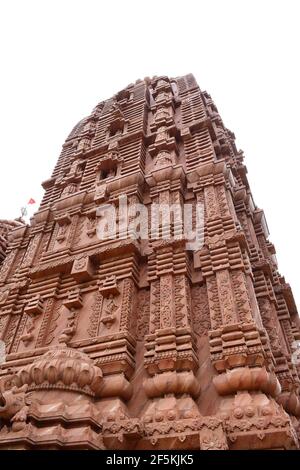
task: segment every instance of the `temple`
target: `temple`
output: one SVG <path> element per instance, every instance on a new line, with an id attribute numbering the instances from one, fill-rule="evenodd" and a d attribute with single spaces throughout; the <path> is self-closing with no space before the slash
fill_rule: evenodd
<path id="1" fill-rule="evenodd" d="M 255 204 L 249 187 L 243 153 L 235 147 L 235 135 L 226 128 L 210 95 L 200 90 L 192 74 L 174 79 L 164 76 L 138 80 L 111 98 L 98 104 L 89 116 L 78 123 L 67 138 L 51 177 L 42 183 L 45 193 L 40 206 L 29 223 L 0 221 L 0 338 L 5 349 L 0 366 L 0 449 L 298 449 L 300 407 L 299 394 L 300 355 L 297 345 L 300 338 L 299 319 L 291 288 L 278 271 L 274 247 L 270 241 L 264 213 Z M 187 207 L 193 228 L 183 233 L 180 215 Z M 150 209 L 175 206 L 169 218 Z M 144 214 L 141 221 L 134 212 L 136 207 Z M 143 235 L 140 225 L 149 222 Z M 111 220 L 114 230 L 106 229 Z"/>

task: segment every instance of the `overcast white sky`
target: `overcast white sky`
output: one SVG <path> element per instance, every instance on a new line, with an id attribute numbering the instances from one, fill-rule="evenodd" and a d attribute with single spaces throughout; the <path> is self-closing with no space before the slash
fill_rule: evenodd
<path id="1" fill-rule="evenodd" d="M 270 239 L 276 245 L 280 271 L 292 286 L 296 300 L 300 300 L 298 273 L 300 263 L 298 247 L 299 126 L 300 92 L 299 54 L 300 38 L 300 0 L 269 1 L 239 0 L 202 1 L 140 0 L 81 0 L 0 0 L 0 34 L 1 66 L 0 107 L 1 157 L 0 218 L 13 218 L 19 215 L 20 208 L 33 196 L 39 203 L 42 195 L 40 183 L 49 177 L 57 159 L 62 145 L 72 127 L 100 101 L 109 97 L 138 78 L 163 74 L 175 77 L 190 72 L 194 74 L 201 88 L 210 92 L 226 125 L 235 133 L 238 147 L 244 149 L 249 179 L 256 204 L 264 209 L 271 234 Z"/>

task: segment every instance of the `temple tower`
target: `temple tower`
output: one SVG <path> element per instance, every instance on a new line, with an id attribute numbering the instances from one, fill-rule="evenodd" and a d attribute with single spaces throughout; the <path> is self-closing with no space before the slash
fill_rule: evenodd
<path id="1" fill-rule="evenodd" d="M 11 449 L 275 449 L 298 449 L 300 405 L 297 342 L 300 338 L 299 320 L 291 289 L 278 271 L 274 247 L 270 241 L 263 211 L 256 207 L 248 184 L 243 152 L 236 149 L 234 134 L 226 128 L 209 94 L 201 91 L 192 74 L 174 79 L 164 76 L 140 80 L 95 107 L 91 114 L 76 125 L 66 140 L 51 177 L 42 183 L 46 194 L 28 226 L 20 223 L 11 228 L 1 255 L 4 259 L 0 273 L 0 337 L 5 344 L 6 358 L 0 367 L 0 448 Z M 186 232 L 185 221 L 192 226 Z"/>

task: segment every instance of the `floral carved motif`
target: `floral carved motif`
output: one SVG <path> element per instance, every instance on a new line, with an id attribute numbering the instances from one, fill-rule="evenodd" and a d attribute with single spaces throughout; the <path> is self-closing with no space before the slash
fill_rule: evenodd
<path id="1" fill-rule="evenodd" d="M 173 299 L 173 289 L 172 283 L 173 279 L 172 275 L 164 275 L 160 277 L 160 324 L 162 328 L 173 326 L 173 313 L 172 309 Z"/>
<path id="2" fill-rule="evenodd" d="M 103 303 L 103 296 L 99 291 L 95 294 L 94 298 L 94 302 L 91 309 L 91 314 L 89 320 L 89 326 L 87 330 L 87 331 L 90 337 L 95 337 L 97 334 L 98 330 L 99 320 Z"/>
<path id="3" fill-rule="evenodd" d="M 218 216 L 218 209 L 217 204 L 215 191 L 213 186 L 209 186 L 204 189 L 205 198 L 205 202 L 207 213 L 208 218 L 213 218 Z"/>
<path id="4" fill-rule="evenodd" d="M 174 276 L 174 300 L 175 308 L 176 326 L 181 327 L 186 326 L 187 322 L 187 318 L 186 303 L 187 305 L 186 291 L 185 276 L 183 275 Z"/>
<path id="5" fill-rule="evenodd" d="M 225 324 L 231 323 L 235 323 L 236 321 L 235 305 L 233 296 L 232 287 L 230 276 L 229 272 L 227 270 L 217 271 L 217 279 L 218 291 L 220 302 L 220 306 L 223 320 Z"/>
<path id="6" fill-rule="evenodd" d="M 55 299 L 51 298 L 46 301 L 45 309 L 44 310 L 43 319 L 41 325 L 36 343 L 36 347 L 38 347 L 42 346 L 43 342 L 44 336 L 46 332 L 47 325 L 49 321 L 50 317 L 54 304 L 54 300 Z"/>
<path id="7" fill-rule="evenodd" d="M 150 313 L 150 291 L 145 289 L 144 289 L 139 292 L 138 296 L 137 307 L 137 331 L 136 335 L 138 340 L 142 340 L 147 333 L 149 329 Z"/>
<path id="8" fill-rule="evenodd" d="M 213 328 L 217 328 L 221 326 L 222 324 L 221 310 L 220 305 L 218 293 L 217 281 L 215 276 L 211 276 L 206 279 L 208 297 L 209 307 L 211 322 L 211 327 Z"/>
<path id="9" fill-rule="evenodd" d="M 160 328 L 160 284 L 159 280 L 156 280 L 151 283 L 150 298 L 150 333 L 153 333 Z"/>
<path id="10" fill-rule="evenodd" d="M 207 334 L 208 330 L 210 330 L 211 326 L 210 314 L 206 286 L 204 285 L 202 286 L 196 286 L 192 288 L 192 309 L 193 327 L 195 332 L 199 335 Z"/>
<path id="11" fill-rule="evenodd" d="M 133 280 L 129 278 L 125 278 L 123 282 L 122 295 L 122 300 L 120 316 L 120 328 L 119 326 L 120 331 L 128 329 L 130 325 L 131 319 L 131 315 L 133 310 L 133 306 L 135 290 L 134 284 Z"/>
<path id="12" fill-rule="evenodd" d="M 227 199 L 226 194 L 226 189 L 224 185 L 216 185 L 215 188 L 216 196 L 218 201 L 220 212 L 224 218 L 224 216 L 230 216 L 230 213 Z"/>
<path id="13" fill-rule="evenodd" d="M 251 306 L 247 289 L 246 279 L 245 278 L 245 274 L 241 271 L 234 270 L 231 274 L 233 289 L 235 296 L 235 301 L 237 306 L 238 314 L 240 321 L 247 323 L 251 322 L 252 320 Z"/>
<path id="14" fill-rule="evenodd" d="M 272 310 L 272 306 L 269 299 L 262 297 L 258 297 L 258 303 L 260 311 L 263 324 L 268 334 L 272 347 L 274 351 L 280 351 L 281 349 L 278 332 L 275 323 L 275 318 L 273 318 L 274 313 Z"/>

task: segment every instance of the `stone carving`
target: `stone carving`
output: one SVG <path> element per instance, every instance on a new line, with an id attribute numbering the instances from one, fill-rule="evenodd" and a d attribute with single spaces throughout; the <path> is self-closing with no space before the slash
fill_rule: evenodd
<path id="1" fill-rule="evenodd" d="M 232 294 L 232 288 L 230 280 L 230 274 L 224 270 L 217 273 L 217 277 L 218 291 L 220 300 L 220 304 L 222 315 L 223 320 L 226 324 L 230 323 L 234 323 L 236 320 L 234 300 Z"/>
<path id="2" fill-rule="evenodd" d="M 207 278 L 207 287 L 209 306 L 210 312 L 211 324 L 212 328 L 216 328 L 220 327 L 222 323 L 220 303 L 219 302 L 217 283 L 216 278 L 213 276 Z"/>
<path id="3" fill-rule="evenodd" d="M 77 184 L 75 183 L 71 183 L 65 187 L 62 192 L 61 196 L 67 196 L 72 194 L 76 192 L 77 190 Z"/>
<path id="4" fill-rule="evenodd" d="M 15 256 L 15 251 L 10 251 L 7 255 L 2 264 L 0 272 L 0 282 L 4 282 L 8 274 L 11 267 L 11 265 Z"/>
<path id="5" fill-rule="evenodd" d="M 25 394 L 28 387 L 25 383 L 22 387 L 18 388 L 14 386 L 9 390 L 5 390 L 0 393 L 0 403 L 1 401 L 0 410 L 0 418 L 5 421 L 13 419 L 17 419 L 18 415 L 17 415 L 20 411 L 24 409 L 25 403 Z"/>
<path id="6" fill-rule="evenodd" d="M 201 286 L 195 286 L 192 290 L 192 308 L 193 324 L 195 332 L 199 335 L 207 334 L 211 327 L 210 314 L 207 294 L 205 285 Z"/>
<path id="7" fill-rule="evenodd" d="M 160 277 L 160 323 L 162 328 L 169 327 L 173 325 L 172 297 L 173 297 L 172 286 L 172 276 L 168 275 L 165 275 Z"/>
<path id="8" fill-rule="evenodd" d="M 0 292 L 0 307 L 4 305 L 8 298 L 9 294 L 9 289 L 5 289 L 1 291 Z"/>
<path id="9" fill-rule="evenodd" d="M 77 325 L 77 312 L 75 308 L 71 308 L 71 309 L 68 314 L 66 327 L 62 330 L 61 334 L 58 339 L 59 343 L 68 344 L 74 335 L 76 331 Z"/>
<path id="10" fill-rule="evenodd" d="M 33 333 L 35 329 L 34 320 L 34 316 L 28 315 L 27 314 L 26 329 L 26 333 L 21 336 L 21 340 L 26 346 L 31 342 L 32 342 L 34 338 L 34 334 Z"/>
<path id="11" fill-rule="evenodd" d="M 151 282 L 150 304 L 150 332 L 153 333 L 160 327 L 160 299 L 159 280 L 158 280 Z"/>
<path id="12" fill-rule="evenodd" d="M 128 278 L 126 278 L 123 283 L 122 296 L 122 300 L 120 316 L 120 331 L 125 330 L 130 326 L 131 320 L 131 316 L 133 308 L 134 292 L 134 285 L 132 280 Z"/>
<path id="13" fill-rule="evenodd" d="M 35 334 L 35 325 L 36 319 L 43 311 L 43 300 L 41 296 L 37 295 L 32 298 L 25 307 L 24 312 L 25 316 L 27 316 L 27 320 L 25 320 L 25 327 L 26 331 L 20 338 L 23 343 L 27 346 L 33 341 Z"/>
<path id="14" fill-rule="evenodd" d="M 161 151 L 157 156 L 155 162 L 155 167 L 157 168 L 172 164 L 173 164 L 173 159 L 169 151 Z"/>
<path id="15" fill-rule="evenodd" d="M 300 323 L 291 288 L 278 272 L 274 246 L 269 241 L 263 213 L 253 202 L 242 151 L 236 149 L 233 133 L 226 128 L 209 94 L 200 90 L 193 75 L 173 79 L 163 76 L 140 80 L 115 94 L 113 98 L 98 104 L 89 116 L 78 123 L 67 138 L 52 177 L 44 182 L 45 196 L 30 225 L 17 221 L 0 221 L 0 337 L 5 343 L 5 357 L 1 362 L 0 387 L 0 449 L 162 449 L 205 450 L 246 449 L 299 449 L 300 387 L 299 355 L 295 345 L 300 338 Z M 128 222 L 135 226 L 134 206 L 142 202 L 148 209 L 149 239 L 135 237 L 121 226 L 119 238 L 99 239 L 97 235 L 98 209 L 102 203 L 114 206 L 118 223 L 125 218 L 120 195 L 128 197 Z M 177 238 L 181 225 L 172 213 L 170 236 L 161 216 L 154 214 L 158 234 L 150 229 L 152 204 L 176 205 L 176 215 L 191 203 L 193 228 L 196 222 L 196 203 L 202 203 L 205 221 L 196 233 L 203 234 L 204 243 L 197 251 L 187 250 L 186 241 Z"/>
<path id="16" fill-rule="evenodd" d="M 101 289 L 99 289 L 103 296 L 107 297 L 111 295 L 115 296 L 120 294 L 120 290 L 118 286 L 117 279 L 117 278 L 114 274 L 106 277 L 103 282 L 100 288 Z"/>
<path id="17" fill-rule="evenodd" d="M 104 182 L 100 181 L 102 182 L 96 182 L 95 186 L 95 190 L 94 201 L 97 203 L 102 203 L 105 199 L 108 194 L 107 188 L 107 184 L 104 180 Z"/>
<path id="18" fill-rule="evenodd" d="M 272 317 L 272 309 L 270 301 L 266 298 L 261 297 L 258 299 L 258 303 L 261 314 L 263 324 L 267 331 L 273 351 L 276 352 L 281 350 L 278 333 Z"/>
<path id="19" fill-rule="evenodd" d="M 93 337 L 97 335 L 98 330 L 99 318 L 100 316 L 103 303 L 103 296 L 100 291 L 95 294 L 94 302 L 92 308 L 92 312 L 90 316 L 90 323 L 87 331 L 90 336 Z"/>
<path id="20" fill-rule="evenodd" d="M 89 257 L 87 256 L 82 256 L 75 258 L 72 268 L 71 273 L 72 277 L 78 282 L 83 282 L 92 279 L 93 275 L 93 265 Z"/>
<path id="21" fill-rule="evenodd" d="M 84 242 L 85 238 L 84 230 L 85 228 L 85 219 L 84 217 L 80 217 L 77 219 L 77 223 L 74 232 L 73 246 L 78 246 Z"/>
<path id="22" fill-rule="evenodd" d="M 45 305 L 43 317 L 36 343 L 36 347 L 40 347 L 43 345 L 43 341 L 45 336 L 47 327 L 50 321 L 51 314 L 55 304 L 54 298 L 53 297 L 48 299 L 45 303 Z M 25 315 L 24 317 L 24 321 L 25 319 Z"/>
<path id="23" fill-rule="evenodd" d="M 100 394 L 102 382 L 102 372 L 100 368 L 94 365 L 93 361 L 85 354 L 67 347 L 61 347 L 56 347 L 51 349 L 40 358 L 33 363 L 20 369 L 16 378 L 16 384 L 19 388 L 27 384 L 28 390 L 51 389 L 75 390 L 91 396 L 96 396 Z"/>
<path id="24" fill-rule="evenodd" d="M 226 189 L 224 185 L 216 185 L 215 188 L 215 190 L 217 198 L 220 211 L 223 217 L 228 216 L 230 216 L 230 213 L 228 203 L 226 196 Z"/>
<path id="25" fill-rule="evenodd" d="M 237 307 L 238 315 L 241 322 L 247 323 L 252 321 L 251 307 L 249 297 L 247 290 L 245 276 L 243 272 L 237 271 L 233 271 L 231 275 L 233 284 L 233 289 L 235 293 L 235 299 Z"/>
<path id="26" fill-rule="evenodd" d="M 218 215 L 218 211 L 216 197 L 214 187 L 210 186 L 209 186 L 204 189 L 205 196 L 205 200 L 207 212 L 209 218 L 213 218 L 217 216 Z"/>
<path id="27" fill-rule="evenodd" d="M 14 337 L 19 320 L 19 315 L 9 315 L 6 317 L 10 318 L 7 322 L 5 337 L 5 342 L 7 350 L 8 352 L 10 349 L 10 347 Z"/>
<path id="28" fill-rule="evenodd" d="M 113 294 L 110 294 L 108 298 L 106 300 L 104 305 L 103 312 L 101 319 L 101 322 L 109 329 L 111 326 L 116 320 L 117 314 L 116 316 L 119 307 L 115 299 Z"/>
<path id="29" fill-rule="evenodd" d="M 22 264 L 24 266 L 30 265 L 32 261 L 35 253 L 39 244 L 41 237 L 40 233 L 39 235 L 36 235 L 31 239 L 27 248 L 27 250 L 23 259 Z"/>
<path id="30" fill-rule="evenodd" d="M 89 216 L 87 220 L 87 233 L 88 237 L 92 238 L 93 237 L 96 235 L 97 219 L 96 217 Z"/>
<path id="31" fill-rule="evenodd" d="M 19 343 L 24 332 L 26 323 L 28 316 L 24 311 L 18 323 L 17 331 L 13 339 L 11 347 L 11 352 L 14 353 L 16 352 L 19 346 Z M 0 318 L 0 323 L 1 321 L 1 316 Z"/>
<path id="32" fill-rule="evenodd" d="M 142 341 L 145 335 L 149 332 L 150 310 L 150 294 L 149 290 L 144 289 L 139 292 L 138 297 L 138 303 L 137 310 L 138 308 L 137 323 L 137 331 L 136 335 L 138 340 Z"/>
<path id="33" fill-rule="evenodd" d="M 186 308 L 187 304 L 187 297 L 185 288 L 186 286 L 184 276 L 174 276 L 174 298 L 175 308 L 176 326 L 181 327 L 186 326 L 187 322 Z"/>
<path id="34" fill-rule="evenodd" d="M 68 225 L 66 224 L 64 224 L 59 227 L 58 232 L 56 238 L 56 239 L 58 243 L 62 243 L 66 238 L 66 236 L 68 229 Z"/>
<path id="35" fill-rule="evenodd" d="M 60 307 L 61 305 L 57 304 L 59 305 L 56 305 L 54 310 L 53 313 L 50 324 L 47 331 L 47 336 L 44 342 L 45 342 L 45 345 L 50 345 L 54 338 L 54 332 L 56 329 L 58 324 L 57 322 L 60 316 Z"/>

